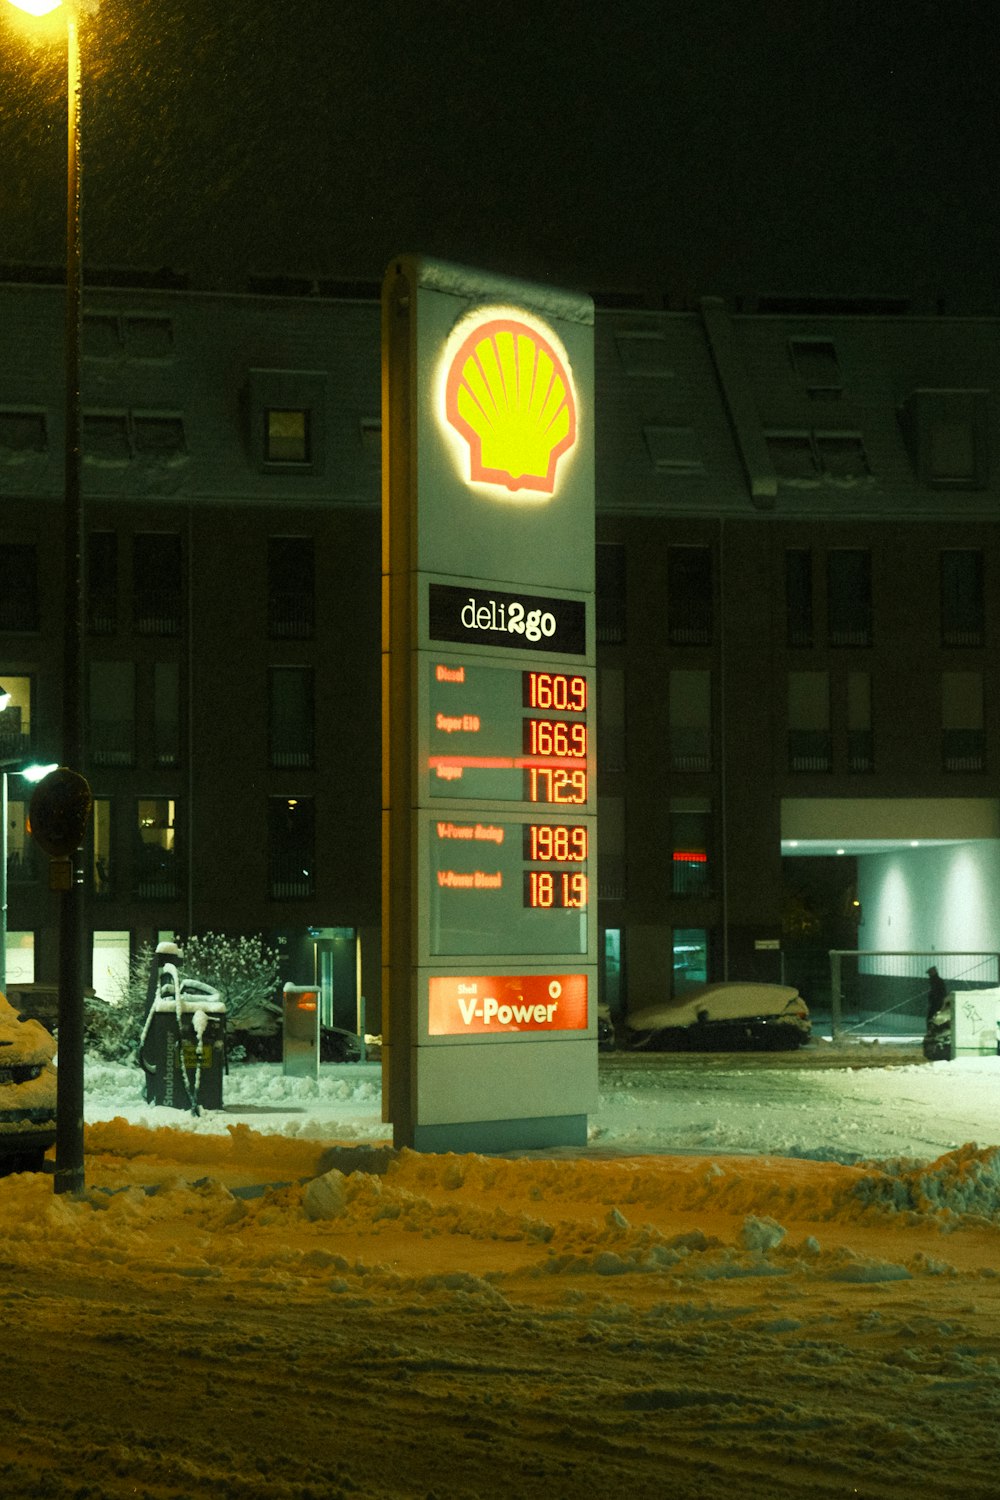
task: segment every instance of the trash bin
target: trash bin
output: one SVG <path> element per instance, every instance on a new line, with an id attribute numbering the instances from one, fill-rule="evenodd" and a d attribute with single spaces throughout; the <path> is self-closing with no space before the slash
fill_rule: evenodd
<path id="1" fill-rule="evenodd" d="M 199 981 L 181 976 L 175 964 L 165 963 L 160 970 L 157 986 L 140 1041 L 138 1057 L 146 1075 L 146 1099 L 150 1103 L 187 1110 L 196 1115 L 203 1109 L 220 1109 L 223 1104 L 223 1076 L 226 1070 L 225 1024 L 227 1010 L 217 990 Z"/>

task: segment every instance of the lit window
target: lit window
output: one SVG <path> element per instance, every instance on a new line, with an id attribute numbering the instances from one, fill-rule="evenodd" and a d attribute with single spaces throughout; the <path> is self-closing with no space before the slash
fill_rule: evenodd
<path id="1" fill-rule="evenodd" d="M 310 459 L 309 426 L 309 411 L 302 409 L 268 408 L 265 414 L 265 458 L 268 463 L 308 463 Z"/>
<path id="2" fill-rule="evenodd" d="M 136 851 L 135 894 L 140 897 L 168 898 L 177 896 L 180 892 L 175 840 L 176 826 L 176 804 L 173 799 L 163 798 L 139 799 L 137 806 L 137 825 L 138 841 Z"/>
<path id="3" fill-rule="evenodd" d="M 31 759 L 32 678 L 4 672 L 0 677 L 0 684 L 9 697 L 9 702 L 0 711 L 0 758 L 8 760 Z"/>
<path id="4" fill-rule="evenodd" d="M 674 895 L 707 895 L 711 888 L 711 870 L 709 854 L 711 827 L 711 805 L 707 799 L 672 799 L 670 805 L 672 841 L 671 872 L 671 890 Z"/>

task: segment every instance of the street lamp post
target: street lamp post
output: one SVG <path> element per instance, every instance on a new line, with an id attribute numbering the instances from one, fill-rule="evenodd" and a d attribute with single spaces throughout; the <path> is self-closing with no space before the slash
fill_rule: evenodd
<path id="1" fill-rule="evenodd" d="M 82 328 L 82 270 L 80 117 L 82 92 L 78 25 L 81 9 L 96 9 L 96 0 L 10 0 L 19 9 L 37 17 L 62 9 L 66 18 L 67 80 L 66 266 L 65 333 L 64 602 L 62 746 L 63 765 L 82 772 L 84 761 L 83 697 L 84 595 L 83 573 L 82 438 L 80 375 Z M 78 850 L 69 857 L 68 883 L 64 883 L 60 900 L 58 1039 L 59 1043 L 55 1191 L 81 1193 L 84 1188 L 83 1126 L 83 978 L 85 970 L 84 890 L 82 866 Z"/>

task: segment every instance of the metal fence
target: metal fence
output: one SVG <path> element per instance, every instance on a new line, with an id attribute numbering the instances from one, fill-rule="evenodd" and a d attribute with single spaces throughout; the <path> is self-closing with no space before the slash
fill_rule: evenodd
<path id="1" fill-rule="evenodd" d="M 959 952 L 856 950 L 831 950 L 829 954 L 830 970 L 831 1030 L 833 1037 L 872 1032 L 885 1036 L 922 1035 L 925 1029 L 928 1004 L 928 968 L 936 967 L 949 993 L 1000 987 L 1000 954 L 988 952 Z"/>

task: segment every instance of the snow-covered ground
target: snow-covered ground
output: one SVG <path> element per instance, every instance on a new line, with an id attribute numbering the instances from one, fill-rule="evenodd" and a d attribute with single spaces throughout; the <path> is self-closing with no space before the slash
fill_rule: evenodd
<path id="1" fill-rule="evenodd" d="M 392 1154 L 381 1118 L 378 1064 L 325 1067 L 318 1083 L 284 1079 L 278 1067 L 235 1067 L 226 1080 L 224 1109 L 199 1116 L 145 1105 L 139 1072 L 91 1061 L 87 1069 L 87 1192 L 55 1198 L 48 1175 L 0 1179 L 0 1293 L 6 1328 L 0 1452 L 5 1497 L 284 1500 L 410 1500 L 593 1500 L 631 1494 L 675 1499 L 931 1495 L 995 1500 L 1000 1378 L 1000 1058 L 927 1065 L 899 1048 L 856 1047 L 841 1053 L 817 1045 L 800 1055 L 750 1058 L 610 1056 L 601 1060 L 601 1100 L 587 1149 L 506 1156 Z"/>
<path id="2" fill-rule="evenodd" d="M 602 1056 L 600 1106 L 588 1123 L 591 1146 L 637 1153 L 687 1151 L 761 1153 L 839 1160 L 893 1156 L 930 1159 L 970 1140 L 1000 1144 L 1000 1056 L 926 1064 L 917 1047 L 888 1043 L 854 1043 L 838 1048 L 820 1041 L 802 1053 L 734 1056 L 621 1053 Z M 224 1082 L 224 1108 L 195 1118 L 183 1111 L 144 1103 L 142 1075 L 136 1068 L 89 1059 L 85 1077 L 85 1119 L 89 1123 L 120 1118 L 132 1124 L 218 1134 L 241 1122 L 259 1133 L 325 1140 L 386 1142 L 392 1131 L 381 1121 L 381 1075 L 379 1062 L 323 1066 L 319 1080 L 284 1078 L 280 1065 L 254 1064 L 233 1067 Z"/>

